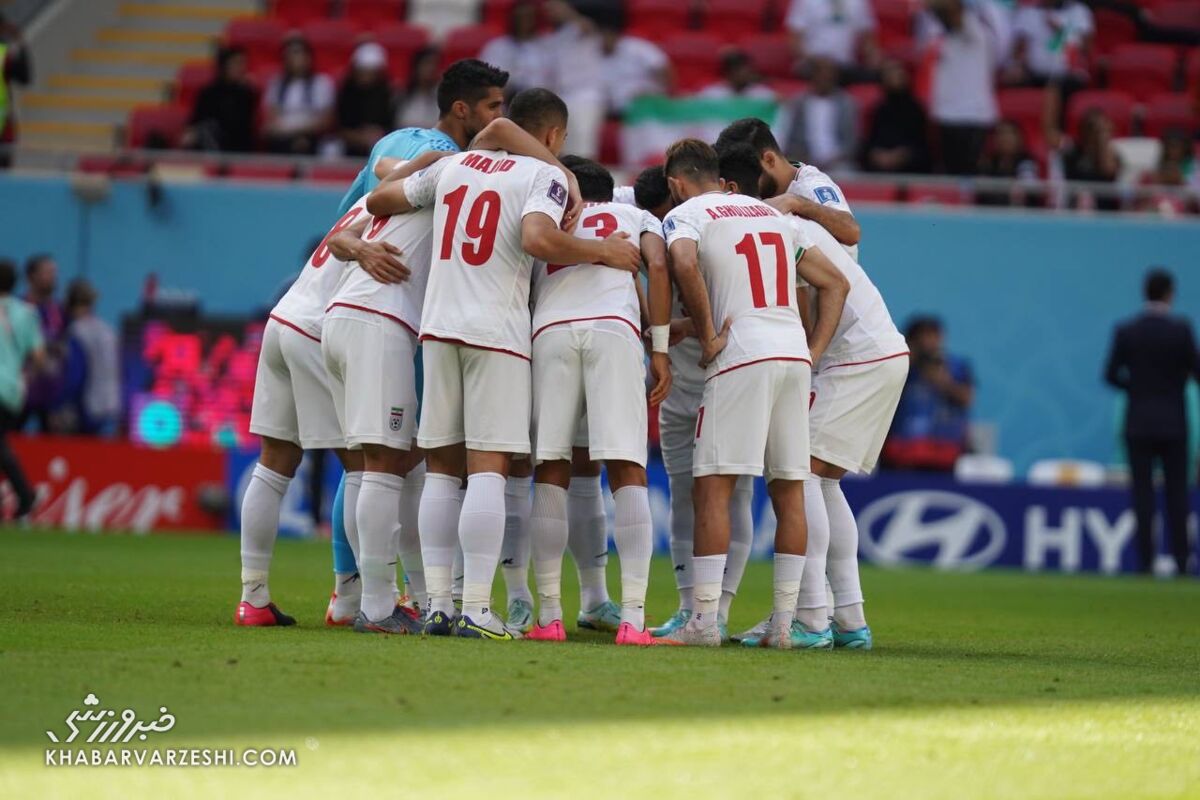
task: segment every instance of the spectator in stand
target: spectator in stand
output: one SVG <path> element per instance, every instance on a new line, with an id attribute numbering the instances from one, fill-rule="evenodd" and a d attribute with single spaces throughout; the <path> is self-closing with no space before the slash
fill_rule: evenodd
<path id="1" fill-rule="evenodd" d="M 1113 145 L 1114 127 L 1111 119 L 1099 109 L 1089 109 L 1080 122 L 1079 141 L 1069 146 L 1062 158 L 1063 173 L 1068 181 L 1103 183 L 1115 183 L 1122 166 L 1120 157 Z M 1076 198 L 1076 204 L 1092 205 L 1103 210 L 1119 210 L 1120 200 L 1116 193 L 1104 192 L 1097 199 L 1087 192 L 1079 192 Z"/>
<path id="2" fill-rule="evenodd" d="M 1194 211 L 1196 206 L 1196 191 L 1200 189 L 1200 176 L 1197 172 L 1191 142 L 1183 131 L 1167 131 L 1160 140 L 1160 154 L 1158 163 L 1154 169 L 1143 177 L 1142 183 L 1150 188 L 1141 197 L 1138 204 L 1139 210 L 1154 211 L 1169 215 Z M 1184 194 L 1177 190 L 1190 187 L 1191 192 Z M 1170 187 L 1164 191 L 1155 191 L 1153 187 Z"/>
<path id="3" fill-rule="evenodd" d="M 1137 539 L 1142 571 L 1152 573 L 1157 549 L 1154 538 L 1155 493 L 1154 476 L 1156 463 L 1161 465 L 1166 499 L 1165 527 L 1168 531 L 1178 574 L 1187 575 L 1190 548 L 1188 542 L 1188 488 L 1195 480 L 1188 475 L 1187 422 L 1185 408 L 1185 387 L 1190 377 L 1200 379 L 1200 358 L 1191 324 L 1185 317 L 1172 313 L 1171 305 L 1174 298 L 1174 279 L 1168 271 L 1156 267 L 1147 274 L 1144 286 L 1145 310 L 1119 325 L 1114 332 L 1105 369 L 1105 382 L 1127 394 L 1124 430 L 1132 482 L 1132 497 L 1136 520 Z"/>
<path id="4" fill-rule="evenodd" d="M 392 95 L 387 68 L 387 53 L 380 44 L 368 42 L 358 46 L 353 55 L 350 71 L 339 90 L 337 101 L 337 126 L 342 152 L 348 156 L 367 157 L 376 142 L 389 130 L 393 118 Z"/>
<path id="5" fill-rule="evenodd" d="M 739 48 L 728 48 L 722 52 L 720 68 L 722 80 L 703 89 L 699 94 L 704 97 L 721 98 L 736 96 L 774 100 L 776 96 L 774 91 L 762 81 L 747 53 Z"/>
<path id="6" fill-rule="evenodd" d="M 98 293 L 87 279 L 75 279 L 67 288 L 67 312 L 70 319 L 66 337 L 67 347 L 64 399 L 72 423 L 69 429 L 80 434 L 110 436 L 115 433 L 120 410 L 120 379 L 118 339 L 113 327 L 93 313 Z"/>
<path id="7" fill-rule="evenodd" d="M 21 428 L 32 418 L 42 432 L 51 432 L 54 428 L 52 416 L 61 399 L 64 352 L 63 338 L 66 320 L 57 298 L 57 263 L 49 254 L 37 254 L 28 259 L 25 266 L 27 289 L 26 302 L 36 310 L 44 349 L 44 357 L 39 359 L 29 376 Z"/>
<path id="8" fill-rule="evenodd" d="M 857 105 L 853 97 L 840 88 L 838 64 L 829 58 L 819 57 L 811 61 L 811 82 L 808 91 L 791 101 L 783 110 L 784 150 L 789 157 L 816 166 L 824 172 L 850 167 L 857 152 Z"/>
<path id="9" fill-rule="evenodd" d="M 312 47 L 304 38 L 292 37 L 283 44 L 283 70 L 269 82 L 264 98 L 266 117 L 264 131 L 268 147 L 273 152 L 297 154 L 314 154 L 325 134 L 329 131 L 336 98 L 336 88 L 330 76 L 314 72 Z"/>
<path id="10" fill-rule="evenodd" d="M 979 174 L 986 177 L 1016 179 L 1023 181 L 1035 180 L 1038 176 L 1038 164 L 1026 148 L 1021 127 L 1009 120 L 1002 120 L 993 131 L 990 143 L 980 163 Z M 1037 205 L 1041 199 L 1040 193 L 1030 194 L 1017 183 L 1009 191 L 982 190 L 975 195 L 977 204 L 998 206 L 1015 205 Z"/>
<path id="11" fill-rule="evenodd" d="M 884 96 L 872 114 L 870 127 L 863 150 L 862 166 L 867 172 L 924 173 L 931 169 L 928 142 L 928 121 L 925 109 L 912 91 L 908 71 L 900 61 L 888 60 L 882 65 L 881 76 Z"/>
<path id="12" fill-rule="evenodd" d="M 929 85 L 931 115 L 938 131 L 942 167 L 948 174 L 973 175 L 978 168 L 988 134 L 998 117 L 994 83 L 994 72 L 1001 50 L 1002 34 L 983 10 L 962 0 L 929 0 L 928 9 L 923 19 L 921 43 L 924 78 Z"/>
<path id="13" fill-rule="evenodd" d="M 398 100 L 394 124 L 394 128 L 399 129 L 411 127 L 426 128 L 435 126 L 440 116 L 436 92 L 440 77 L 440 52 L 436 47 L 430 46 L 421 49 L 413 55 L 408 82 Z"/>
<path id="14" fill-rule="evenodd" d="M 485 45 L 479 56 L 481 60 L 508 72 L 510 76 L 506 89 L 506 96 L 510 97 L 520 91 L 529 88 L 548 86 L 551 82 L 553 67 L 546 41 L 538 32 L 538 13 L 539 3 L 534 0 L 519 0 L 513 5 L 510 15 L 508 34 L 493 39 Z"/>
<path id="15" fill-rule="evenodd" d="M 219 48 L 216 58 L 216 73 L 213 81 L 204 87 L 197 96 L 188 128 L 185 132 L 181 144 L 187 148 L 232 152 L 249 152 L 254 149 L 256 116 L 259 101 L 257 89 L 248 81 L 247 56 L 241 47 Z"/>
<path id="16" fill-rule="evenodd" d="M 1086 5 L 1075 0 L 1041 0 L 1041 2 L 1022 6 L 1016 11 L 1013 22 L 1013 52 L 1004 74 L 1005 82 L 1022 85 L 1041 86 L 1053 83 L 1074 89 L 1086 84 L 1088 77 L 1086 66 L 1090 56 L 1094 27 L 1093 15 Z"/>
<path id="17" fill-rule="evenodd" d="M 928 471 L 952 471 L 956 461 L 967 449 L 969 410 L 974 398 L 974 380 L 969 361 L 945 353 L 942 323 L 935 316 L 921 316 L 911 320 L 905 333 L 910 350 L 910 372 L 883 453 L 883 463 L 887 468 Z"/>
<path id="18" fill-rule="evenodd" d="M 821 57 L 832 59 L 838 66 L 849 72 L 870 71 L 879 67 L 880 53 L 875 37 L 876 21 L 870 0 L 792 0 L 784 23 L 792 35 L 794 49 L 799 60 L 807 66 L 810 59 Z"/>
<path id="19" fill-rule="evenodd" d="M 594 157 L 598 147 L 599 132 L 606 115 L 620 115 L 634 98 L 647 94 L 664 94 L 671 83 L 670 63 L 665 54 L 654 44 L 641 38 L 625 35 L 625 13 L 621 4 L 599 0 L 578 4 L 578 8 L 560 0 L 549 0 L 545 5 L 547 14 L 557 27 L 547 40 L 553 63 L 554 86 L 571 110 L 568 136 L 572 152 L 588 158 Z"/>
<path id="20" fill-rule="evenodd" d="M 27 304 L 12 295 L 17 279 L 16 268 L 12 261 L 3 258 L 0 262 L 0 363 L 0 473 L 7 478 L 18 500 L 14 518 L 19 519 L 26 517 L 33 508 L 36 496 L 8 442 L 8 434 L 20 428 L 19 420 L 25 399 L 25 370 L 38 371 L 44 358 L 43 340 L 36 312 Z"/>
<path id="21" fill-rule="evenodd" d="M 21 31 L 0 13 L 0 148 L 11 146 L 16 142 L 17 128 L 13 97 L 13 84 L 28 86 L 32 79 L 32 64 L 29 51 L 22 37 Z M 6 149 L 0 152 L 0 168 L 7 168 L 11 161 L 11 155 Z"/>

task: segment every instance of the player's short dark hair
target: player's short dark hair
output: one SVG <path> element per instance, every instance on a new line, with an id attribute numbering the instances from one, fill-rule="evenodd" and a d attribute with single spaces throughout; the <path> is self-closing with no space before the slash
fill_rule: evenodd
<path id="1" fill-rule="evenodd" d="M 556 93 L 543 88 L 532 88 L 523 90 L 515 95 L 509 105 L 509 117 L 513 123 L 530 133 L 539 133 L 551 127 L 567 127 L 569 113 L 566 104 Z"/>
<path id="2" fill-rule="evenodd" d="M 666 176 L 678 178 L 685 177 L 693 180 L 702 179 L 717 179 L 719 175 L 719 161 L 716 151 L 707 143 L 698 139 L 683 139 L 674 143 L 667 149 L 664 170 Z"/>
<path id="3" fill-rule="evenodd" d="M 733 144 L 741 142 L 750 144 L 760 156 L 768 151 L 782 154 L 782 150 L 766 122 L 757 118 L 742 118 L 728 125 L 720 134 L 715 144 L 716 150 L 721 151 Z"/>
<path id="4" fill-rule="evenodd" d="M 5 258 L 0 258 L 0 294 L 9 294 L 14 290 L 17 280 L 17 269 L 16 265 L 11 259 Z"/>
<path id="5" fill-rule="evenodd" d="M 444 116 L 449 112 L 455 102 L 460 101 L 472 105 L 484 98 L 492 87 L 504 88 L 508 81 L 509 73 L 477 59 L 462 59 L 451 64 L 444 72 L 436 90 L 437 103 L 440 114 Z"/>
<path id="6" fill-rule="evenodd" d="M 670 191 L 667 182 L 663 165 L 659 164 L 645 168 L 638 175 L 633 186 L 635 202 L 641 208 L 647 210 L 657 208 L 670 199 Z"/>
<path id="7" fill-rule="evenodd" d="M 732 144 L 722 150 L 718 150 L 720 175 L 726 182 L 736 182 L 739 193 L 757 198 L 759 194 L 759 181 L 762 174 L 762 167 L 757 151 L 748 143 L 743 142 Z"/>
<path id="8" fill-rule="evenodd" d="M 594 161 L 575 155 L 566 155 L 561 160 L 562 164 L 574 174 L 577 180 L 583 200 L 589 202 L 609 202 L 613 199 L 614 180 L 612 175 L 605 167 Z"/>
<path id="9" fill-rule="evenodd" d="M 1174 289 L 1174 279 L 1171 273 L 1162 267 L 1154 267 L 1147 273 L 1144 284 L 1145 300 L 1152 302 L 1158 302 L 1164 300 L 1172 294 Z"/>

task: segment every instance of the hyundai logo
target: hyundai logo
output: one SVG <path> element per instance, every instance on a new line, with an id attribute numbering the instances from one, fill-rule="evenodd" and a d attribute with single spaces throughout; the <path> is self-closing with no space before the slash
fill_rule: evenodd
<path id="1" fill-rule="evenodd" d="M 946 569 L 976 570 L 991 564 L 1003 550 L 1006 538 L 1004 522 L 992 508 L 971 498 L 950 492 L 921 490 L 896 493 L 876 500 L 858 514 L 862 550 L 870 560 L 886 565 L 927 564 Z"/>

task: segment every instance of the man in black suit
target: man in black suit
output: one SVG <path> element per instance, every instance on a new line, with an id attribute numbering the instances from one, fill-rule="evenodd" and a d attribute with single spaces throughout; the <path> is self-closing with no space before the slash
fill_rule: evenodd
<path id="1" fill-rule="evenodd" d="M 1189 376 L 1200 375 L 1200 358 L 1189 321 L 1170 313 L 1175 288 L 1172 275 L 1162 268 L 1150 270 L 1145 281 L 1146 306 L 1140 314 L 1119 325 L 1114 334 L 1105 374 L 1106 382 L 1128 394 L 1125 428 L 1142 571 L 1151 573 L 1156 550 L 1152 526 L 1155 506 L 1153 475 L 1155 460 L 1162 464 L 1166 501 L 1166 525 L 1179 574 L 1186 574 L 1189 549 L 1187 537 L 1188 495 L 1189 481 L 1184 388 Z"/>

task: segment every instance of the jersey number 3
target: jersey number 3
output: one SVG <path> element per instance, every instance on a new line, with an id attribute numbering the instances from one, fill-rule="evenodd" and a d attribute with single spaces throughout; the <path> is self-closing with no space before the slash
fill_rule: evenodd
<path id="1" fill-rule="evenodd" d="M 618 229 L 618 221 L 612 213 L 602 212 L 582 219 L 580 226 L 586 229 L 595 230 L 596 238 L 605 239 L 612 235 Z M 553 274 L 572 265 L 547 264 L 547 275 Z"/>
<path id="2" fill-rule="evenodd" d="M 766 308 L 767 304 L 762 266 L 757 245 L 753 234 L 747 233 L 734 248 L 737 253 L 746 259 L 750 283 L 752 301 L 755 308 Z M 785 307 L 790 305 L 787 256 L 785 243 L 782 235 L 777 232 L 760 232 L 757 237 L 762 246 L 774 248 L 776 267 L 775 285 L 776 292 L 775 305 Z"/>
<path id="3" fill-rule="evenodd" d="M 494 250 L 501 210 L 499 194 L 491 189 L 480 193 L 470 207 L 464 225 L 466 239 L 461 246 L 462 261 L 471 266 L 483 266 L 491 257 Z M 455 231 L 469 188 L 464 185 L 442 197 L 447 210 L 439 257 L 442 261 L 448 260 L 453 256 Z"/>

